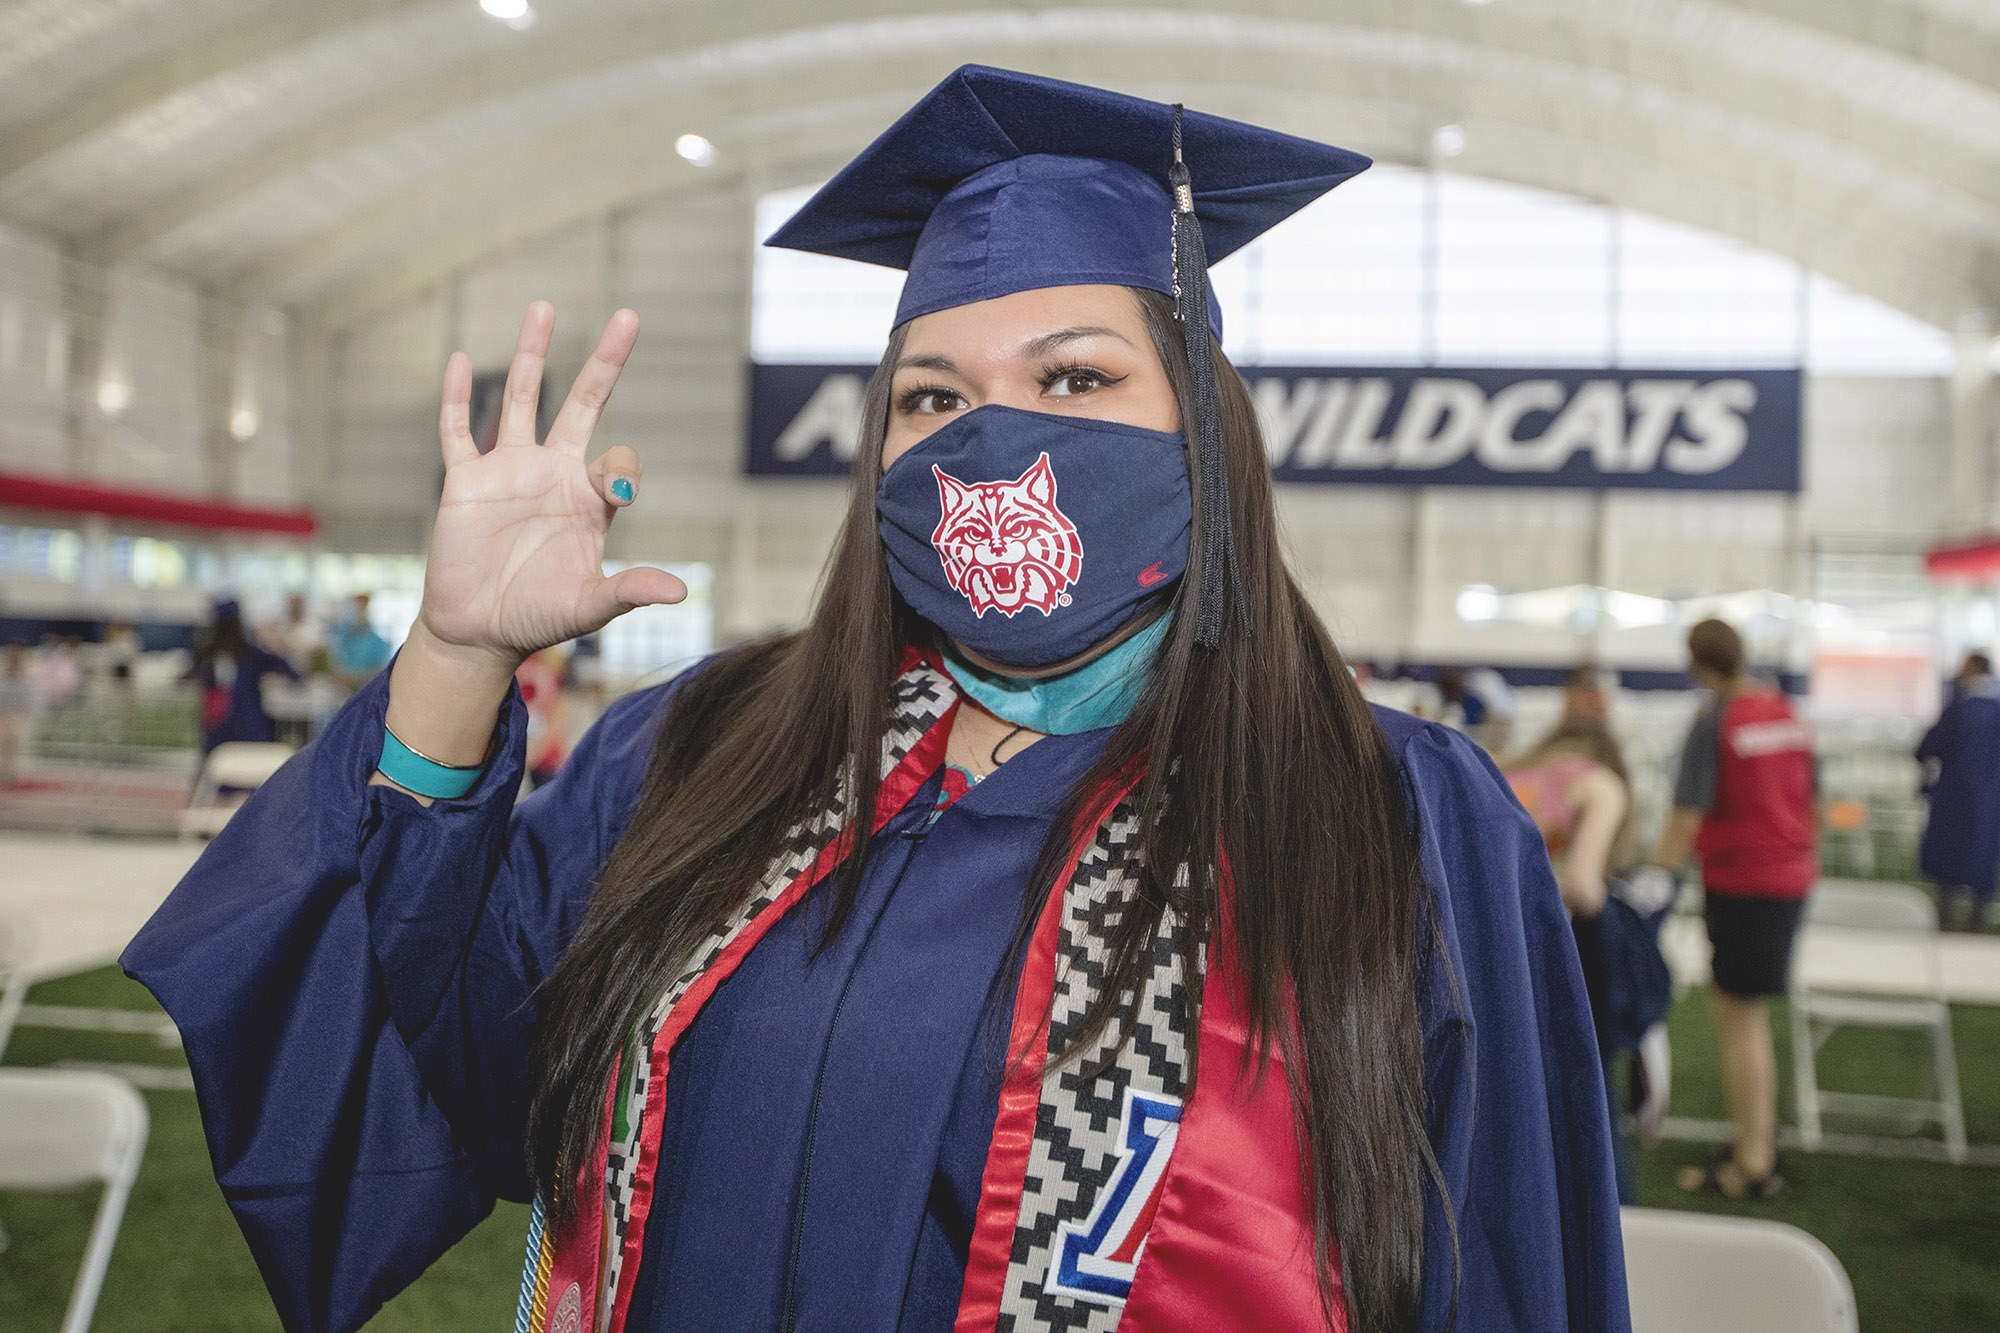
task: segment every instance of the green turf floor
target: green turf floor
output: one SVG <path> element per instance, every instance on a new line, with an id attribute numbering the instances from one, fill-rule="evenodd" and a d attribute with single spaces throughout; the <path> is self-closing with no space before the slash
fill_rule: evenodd
<path id="1" fill-rule="evenodd" d="M 2000 1328 L 2000 1170 L 1902 1160 L 1789 1153 L 1782 1163 L 1791 1188 L 1770 1204 L 1734 1204 L 1682 1195 L 1671 1182 L 1677 1166 L 1707 1159 L 1706 1145 L 1669 1142 L 1641 1152 L 1639 1170 L 1645 1204 L 1727 1211 L 1788 1221 L 1822 1238 L 1842 1261 L 1854 1282 L 1864 1330 L 1985 1333 Z M 148 1092 L 153 1134 L 109 1273 L 94 1329 L 107 1333 L 278 1329 L 247 1251 L 213 1183 L 190 1093 Z M 510 1326 L 526 1210 L 505 1205 L 369 1326 L 387 1333 L 451 1330 L 501 1331 Z M 94 1208 L 93 1196 L 0 1193 L 0 1216 L 14 1242 L 0 1257 L 0 1331 L 56 1330 Z M 1829 1043 L 1822 1057 L 1822 1086 L 1891 1093 L 1916 1089 L 1925 1073 L 1925 1049 L 1914 1034 L 1842 1032 Z M 2000 1144 L 2000 1008 L 1959 1008 L 1954 1019 L 1969 1135 L 1975 1143 Z M 1676 1115 L 1716 1119 L 1723 1115 L 1716 1054 L 1703 993 L 1681 1002 L 1673 1018 Z M 5 1063 L 35 1065 L 71 1058 L 178 1064 L 178 1055 L 144 1038 L 29 1029 L 17 1031 Z M 142 989 L 110 970 L 36 987 L 34 1002 L 151 1008 Z M 1784 1024 L 1779 1021 L 1780 1069 L 1789 1070 Z"/>

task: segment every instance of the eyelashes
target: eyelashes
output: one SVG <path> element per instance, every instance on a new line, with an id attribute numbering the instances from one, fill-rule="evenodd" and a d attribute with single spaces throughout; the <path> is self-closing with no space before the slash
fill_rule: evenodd
<path id="1" fill-rule="evenodd" d="M 1054 368 L 1044 372 L 1040 379 L 1040 385 L 1045 392 L 1054 385 L 1071 378 L 1085 378 L 1095 381 L 1098 387 L 1110 387 L 1122 382 L 1127 377 L 1123 375 L 1114 376 L 1087 365 L 1073 364 Z"/>
<path id="2" fill-rule="evenodd" d="M 1090 388 L 1061 393 L 1053 396 L 1080 396 L 1097 388 L 1113 387 L 1126 379 L 1127 375 L 1112 375 L 1091 366 L 1080 364 L 1068 364 L 1044 370 L 1038 377 L 1038 384 L 1044 394 L 1066 380 L 1087 380 L 1092 383 Z M 897 409 L 904 414 L 938 414 L 955 409 L 932 406 L 925 412 L 926 401 L 949 399 L 963 405 L 966 400 L 960 391 L 943 384 L 928 383 L 914 386 L 898 395 L 895 400 Z"/>
<path id="3" fill-rule="evenodd" d="M 897 408 L 906 414 L 918 412 L 921 404 L 928 398 L 950 398 L 963 402 L 963 396 L 955 390 L 943 385 L 930 384 L 913 387 L 897 397 Z"/>

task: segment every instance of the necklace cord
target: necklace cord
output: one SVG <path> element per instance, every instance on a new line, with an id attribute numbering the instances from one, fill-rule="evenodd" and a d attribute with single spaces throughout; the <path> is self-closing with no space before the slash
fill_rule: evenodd
<path id="1" fill-rule="evenodd" d="M 1027 729 L 1025 724 L 1016 724 L 1010 731 L 996 742 L 989 754 L 989 765 L 996 770 L 1002 762 L 999 757 L 1000 750 L 1010 741 Z"/>

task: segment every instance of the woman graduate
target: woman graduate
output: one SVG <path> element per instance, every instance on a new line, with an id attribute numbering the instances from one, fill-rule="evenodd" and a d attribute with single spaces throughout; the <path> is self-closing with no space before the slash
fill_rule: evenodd
<path id="1" fill-rule="evenodd" d="M 615 704 L 552 783 L 519 804 L 524 721 L 511 676 L 526 654 L 683 591 L 660 570 L 599 575 L 604 530 L 640 479 L 629 449 L 584 462 L 587 439 L 638 331 L 619 311 L 541 445 L 533 405 L 553 312 L 531 307 L 513 364 L 498 448 L 481 457 L 466 434 L 467 361 L 447 365 L 442 430 L 447 472 L 419 620 L 398 659 L 234 819 L 124 957 L 182 1029 L 219 1178 L 290 1328 L 352 1330 L 505 1198 L 535 1200 L 518 1327 L 528 1330 L 971 1330 L 1623 1329 L 1628 1322 L 1602 1085 L 1581 975 L 1540 837 L 1481 753 L 1445 729 L 1369 708 L 1281 562 L 1266 460 L 1248 392 L 1219 353 L 1205 267 L 1368 165 L 1350 152 L 1074 84 L 967 66 L 939 86 L 814 197 L 771 243 L 908 269 L 890 345 L 870 388 L 850 512 L 810 623 Z"/>

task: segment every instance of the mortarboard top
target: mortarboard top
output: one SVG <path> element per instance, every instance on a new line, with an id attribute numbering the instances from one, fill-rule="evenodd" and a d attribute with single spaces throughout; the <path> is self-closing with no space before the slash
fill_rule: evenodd
<path id="1" fill-rule="evenodd" d="M 1174 295 L 1172 166 L 1176 107 L 1081 85 L 969 64 L 951 74 L 813 196 L 766 244 L 909 270 L 894 322 L 1009 293 L 1054 286 L 1110 282 Z M 1181 123 L 1183 151 L 1207 258 L 1219 260 L 1371 164 L 1364 155 L 1190 110 Z M 1208 320 L 1220 334 L 1219 311 L 1210 299 Z"/>

